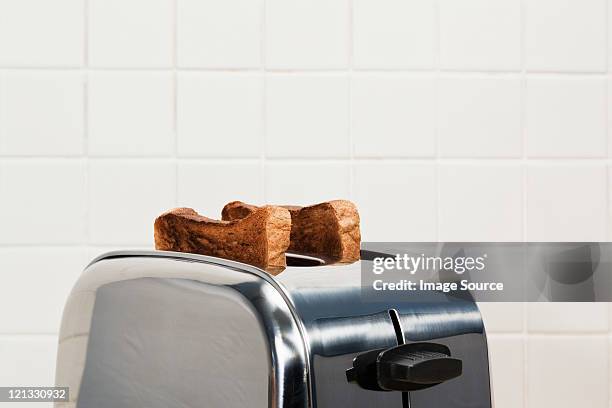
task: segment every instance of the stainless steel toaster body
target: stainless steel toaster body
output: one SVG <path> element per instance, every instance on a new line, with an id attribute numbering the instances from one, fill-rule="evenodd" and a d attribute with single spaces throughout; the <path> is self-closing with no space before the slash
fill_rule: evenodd
<path id="1" fill-rule="evenodd" d="M 60 335 L 56 376 L 57 385 L 70 387 L 70 401 L 56 406 L 87 408 L 124 407 L 226 407 L 323 408 L 336 407 L 491 408 L 486 336 L 478 308 L 473 302 L 449 299 L 443 296 L 401 303 L 369 302 L 362 297 L 359 262 L 349 265 L 291 266 L 275 278 L 252 266 L 217 258 L 168 252 L 140 251 L 109 253 L 93 261 L 76 284 L 65 307 Z M 402 350 L 413 347 L 440 347 L 462 370 L 445 381 L 428 381 L 439 372 L 430 361 L 447 362 L 434 357 L 416 370 L 412 359 L 437 353 Z M 399 377 L 398 381 L 381 390 L 376 376 Z M 421 383 L 414 390 L 401 381 L 415 374 Z M 389 364 L 383 373 L 382 359 L 389 359 Z"/>

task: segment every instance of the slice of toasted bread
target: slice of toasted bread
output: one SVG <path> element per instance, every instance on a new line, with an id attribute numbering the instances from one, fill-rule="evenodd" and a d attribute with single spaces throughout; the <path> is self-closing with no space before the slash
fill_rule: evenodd
<path id="1" fill-rule="evenodd" d="M 360 255 L 360 242 L 361 238 L 359 225 L 360 221 L 356 206 L 352 202 L 345 200 L 335 200 L 306 207 L 290 206 L 282 206 L 290 212 L 292 221 L 289 251 L 321 257 L 336 262 L 352 262 L 358 260 Z M 222 219 L 230 221 L 244 218 L 257 211 L 259 207 L 237 201 L 226 204 L 222 211 Z"/>
<path id="2" fill-rule="evenodd" d="M 256 266 L 274 274 L 280 272 L 286 266 L 285 253 L 289 245 L 291 226 L 291 217 L 289 211 L 280 207 L 266 206 L 258 208 L 243 218 L 230 221 L 218 221 L 200 215 L 191 208 L 177 208 L 164 213 L 157 218 L 154 225 L 155 247 L 160 250 L 194 253 L 219 257 L 238 261 Z"/>

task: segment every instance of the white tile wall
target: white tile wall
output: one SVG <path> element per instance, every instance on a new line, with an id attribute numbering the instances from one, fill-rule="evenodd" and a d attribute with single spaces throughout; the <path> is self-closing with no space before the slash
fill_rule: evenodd
<path id="1" fill-rule="evenodd" d="M 547 407 L 566 408 L 581 406 L 588 406 L 594 408 L 608 408 L 608 389 L 610 385 L 608 378 L 608 338 L 604 336 L 560 336 L 552 339 L 547 336 L 533 336 L 528 339 L 526 359 L 528 366 L 527 373 L 526 390 L 528 398 L 527 408 Z M 570 371 L 566 360 L 559 356 L 570 358 L 572 362 Z"/>
<path id="2" fill-rule="evenodd" d="M 89 0 L 89 31 L 88 40 L 89 62 L 92 66 L 101 67 L 170 67 L 173 63 L 173 14 L 174 0 Z"/>
<path id="3" fill-rule="evenodd" d="M 608 304 L 604 303 L 532 303 L 527 306 L 527 328 L 530 332 L 539 333 L 571 332 L 576 333 L 598 333 L 607 332 L 609 328 Z M 581 318 L 588 315 L 589 319 Z"/>
<path id="4" fill-rule="evenodd" d="M 190 206 L 215 218 L 227 201 L 307 204 L 338 197 L 352 198 L 361 210 L 363 239 L 422 241 L 449 240 L 608 240 L 612 226 L 610 78 L 609 0 L 191 0 L 0 0 L 0 379 L 0 384 L 52 384 L 59 313 L 66 294 L 85 262 L 103 251 L 121 248 L 151 248 L 153 218 L 171 206 Z M 612 326 L 610 305 L 491 304 L 481 305 L 489 337 L 496 407 L 556 408 L 569 406 L 610 407 Z"/>
<path id="5" fill-rule="evenodd" d="M 606 70 L 606 0 L 525 0 L 524 5 L 525 47 L 524 51 L 526 68 L 531 71 L 556 72 L 601 72 Z"/>
<path id="6" fill-rule="evenodd" d="M 525 108 L 525 120 L 526 154 L 531 157 L 606 157 L 607 142 L 606 121 L 606 84 L 603 79 L 595 78 L 528 78 L 526 83 Z"/>
<path id="7" fill-rule="evenodd" d="M 492 378 L 492 388 L 494 399 L 496 403 L 495 408 L 514 408 L 523 406 L 525 394 L 524 387 L 524 369 L 523 365 L 524 357 L 524 339 L 520 336 L 500 336 L 490 335 L 488 340 L 490 363 L 495 368 L 491 374 Z M 551 406 L 546 404 L 541 407 L 546 407 Z"/>
<path id="8" fill-rule="evenodd" d="M 29 333 L 34 334 L 41 333 L 58 334 L 58 325 L 66 299 L 80 272 L 87 262 L 86 252 L 83 247 L 1 247 L 0 252 L 0 269 L 3 273 L 4 279 L 3 283 L 0 287 L 0 320 L 3 324 L 0 328 L 0 333 Z"/>
<path id="9" fill-rule="evenodd" d="M 280 74 L 268 76 L 266 84 L 265 118 L 266 122 L 266 153 L 272 157 L 349 157 L 349 83 L 347 75 L 310 75 Z"/>
<path id="10" fill-rule="evenodd" d="M 520 157 L 522 153 L 521 113 L 521 83 L 518 77 L 483 77 L 467 78 L 455 75 L 440 78 L 438 86 L 439 100 L 438 118 L 439 152 L 442 157 L 481 157 L 485 158 L 502 157 Z"/>
<path id="11" fill-rule="evenodd" d="M 89 166 L 89 210 L 90 242 L 95 244 L 116 245 L 153 245 L 153 222 L 156 216 L 175 205 L 176 201 L 176 167 L 168 161 L 154 160 L 137 161 L 133 160 L 91 160 Z"/>
<path id="12" fill-rule="evenodd" d="M 522 209 L 523 205 L 522 188 L 523 175 L 521 167 L 516 165 L 456 165 L 448 164 L 439 167 L 439 240 L 444 241 L 496 241 L 500 242 L 521 241 L 522 235 Z"/>
<path id="13" fill-rule="evenodd" d="M 263 0 L 179 0 L 177 4 L 177 50 L 178 66 L 183 67 L 231 68 L 252 68 L 260 66 L 262 62 L 261 47 L 262 24 L 263 20 L 262 5 Z"/>
<path id="14" fill-rule="evenodd" d="M 525 304 L 517 302 L 515 303 L 497 302 L 485 302 L 478 304 L 485 323 L 485 328 L 488 333 L 522 333 L 524 326 L 524 312 Z"/>
<path id="15" fill-rule="evenodd" d="M 157 72 L 136 73 L 132 72 L 95 72 L 90 75 L 88 85 L 88 141 L 89 153 L 94 156 L 168 156 L 174 153 L 174 105 L 173 100 L 174 90 L 173 79 L 171 73 Z"/>
<path id="16" fill-rule="evenodd" d="M 436 6 L 434 1 L 424 0 L 353 0 L 353 57 L 355 66 L 361 68 L 389 68 L 396 69 L 409 68 L 430 69 L 434 67 L 436 58 Z"/>
<path id="17" fill-rule="evenodd" d="M 277 69 L 324 69 L 343 68 L 347 67 L 349 55 L 349 0 L 265 0 L 265 63 L 268 68 Z"/>
<path id="18" fill-rule="evenodd" d="M 414 76 L 379 74 L 360 74 L 353 77 L 351 93 L 351 131 L 355 157 L 435 157 L 436 142 L 435 127 L 435 82 L 433 76 Z"/>
<path id="19" fill-rule="evenodd" d="M 437 190 L 436 167 L 428 163 L 381 162 L 373 161 L 354 164 L 353 189 L 353 198 L 360 212 L 362 237 L 363 241 L 435 241 L 437 226 Z"/>
<path id="20" fill-rule="evenodd" d="M 265 166 L 265 197 L 267 202 L 283 205 L 294 201 L 298 205 L 308 205 L 327 200 L 350 196 L 350 167 L 345 163 L 330 162 L 312 163 L 297 163 L 289 161 L 271 162 Z"/>
<path id="21" fill-rule="evenodd" d="M 259 157 L 262 151 L 263 111 L 263 78 L 258 74 L 237 74 L 182 72 L 178 75 L 177 94 L 177 142 L 178 154 L 182 156 L 233 157 Z"/>
<path id="22" fill-rule="evenodd" d="M 84 14 L 85 4 L 83 0 L 59 0 L 51 2 L 46 0 L 1 0 L 0 5 L 0 62 L 1 66 L 25 67 L 29 66 L 36 67 L 70 67 L 82 66 L 84 59 L 84 51 L 85 33 Z"/>
<path id="23" fill-rule="evenodd" d="M 54 383 L 55 366 L 57 351 L 57 335 L 23 335 L 7 336 L 1 335 L 0 340 L 0 360 L 3 364 L 0 373 L 0 383 L 4 386 L 47 386 Z M 52 408 L 54 403 L 40 402 L 19 402 L 19 408 Z"/>
<path id="24" fill-rule="evenodd" d="M 85 167 L 81 159 L 46 159 L 41 161 L 25 160 L 3 160 L 0 164 L 0 244 L 82 244 L 86 237 L 86 188 Z"/>
<path id="25" fill-rule="evenodd" d="M 235 163 L 229 163 L 221 161 L 211 161 L 192 160 L 179 163 L 177 179 L 178 186 L 177 195 L 177 206 L 196 208 L 200 212 L 212 218 L 220 218 L 223 206 L 234 199 L 258 205 L 264 204 L 264 170 L 260 163 L 255 160 Z"/>
<path id="26" fill-rule="evenodd" d="M 469 69 L 483 70 L 518 71 L 521 66 L 521 5 L 519 1 L 513 0 L 466 0 L 462 1 L 448 0 L 439 0 L 440 34 L 440 63 L 442 68 L 454 70 Z"/>
<path id="27" fill-rule="evenodd" d="M 526 192 L 526 207 L 527 237 L 529 241 L 601 241 L 606 240 L 606 229 L 607 219 L 610 215 L 606 200 L 607 182 L 606 168 L 600 165 L 582 164 L 553 165 L 543 164 L 534 164 L 527 167 Z"/>
<path id="28" fill-rule="evenodd" d="M 14 156 L 48 155 L 69 156 L 82 154 L 84 142 L 84 90 L 85 82 L 81 72 L 42 71 L 8 71 L 0 73 L 0 153 Z"/>
<path id="29" fill-rule="evenodd" d="M 0 372 L 0 383 L 4 386 L 30 386 L 34 385 L 47 386 L 53 384 L 57 341 L 57 336 L 53 335 L 19 335 L 17 336 L 0 336 L 0 359 L 3 363 L 3 368 Z M 38 404 L 30 404 L 34 407 L 38 407 Z"/>

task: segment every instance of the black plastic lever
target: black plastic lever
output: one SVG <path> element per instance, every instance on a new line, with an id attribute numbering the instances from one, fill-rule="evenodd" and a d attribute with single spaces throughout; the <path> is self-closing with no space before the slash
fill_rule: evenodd
<path id="1" fill-rule="evenodd" d="M 450 349 L 444 345 L 433 343 L 412 343 L 398 346 L 387 349 L 375 350 L 359 355 L 353 360 L 353 367 L 346 372 L 348 382 L 355 382 L 365 389 L 383 391 L 413 391 L 430 387 L 460 376 L 462 372 L 462 360 L 451 357 Z"/>

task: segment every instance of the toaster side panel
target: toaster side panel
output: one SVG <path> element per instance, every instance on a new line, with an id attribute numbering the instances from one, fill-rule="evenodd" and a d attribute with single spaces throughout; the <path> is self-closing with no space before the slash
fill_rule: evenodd
<path id="1" fill-rule="evenodd" d="M 176 279 L 143 278 L 107 284 L 98 290 L 94 310 L 85 366 L 78 401 L 78 408 L 96 408 L 126 406 L 157 408 L 195 406 L 223 407 L 268 407 L 268 376 L 271 364 L 266 341 L 259 320 L 242 297 L 231 289 L 221 288 L 190 280 Z"/>
<path id="2" fill-rule="evenodd" d="M 75 286 L 64 311 L 57 365 L 57 386 L 70 386 L 70 401 L 65 407 L 98 408 L 123 406 L 170 407 L 204 406 L 209 407 L 234 407 L 307 408 L 310 402 L 308 361 L 303 338 L 290 306 L 282 294 L 266 276 L 231 265 L 224 265 L 202 257 L 191 259 L 176 258 L 166 255 L 136 253 L 132 254 L 118 254 L 95 261 L 88 267 Z"/>

